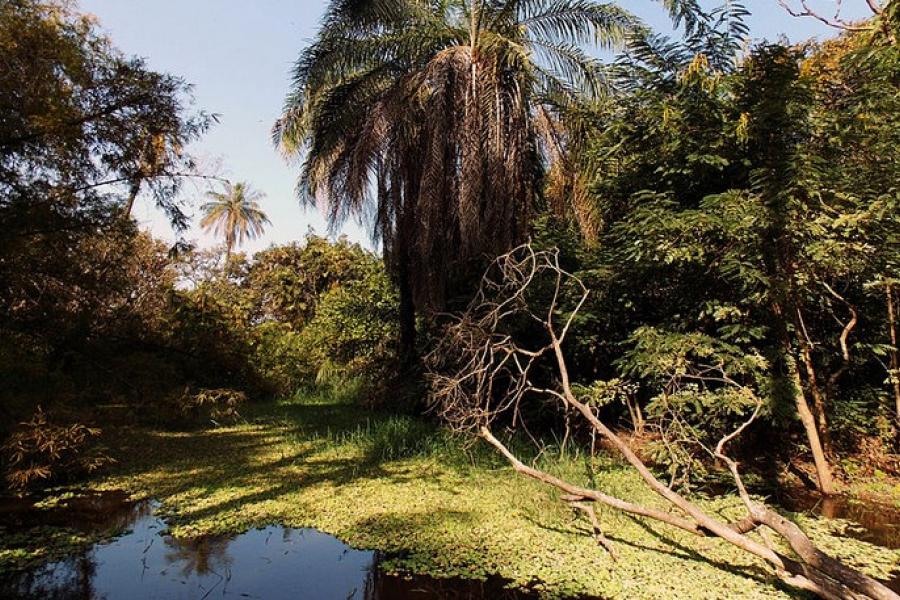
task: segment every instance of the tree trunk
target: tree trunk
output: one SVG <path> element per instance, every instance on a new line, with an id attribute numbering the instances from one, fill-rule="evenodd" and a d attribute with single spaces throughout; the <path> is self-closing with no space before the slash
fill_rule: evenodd
<path id="1" fill-rule="evenodd" d="M 895 313 L 893 299 L 893 290 L 891 284 L 887 284 L 886 289 L 887 309 L 891 348 L 890 353 L 890 380 L 892 383 L 895 401 L 896 415 L 898 426 L 900 429 L 900 360 L 898 360 L 898 351 Z"/>
<path id="2" fill-rule="evenodd" d="M 802 311 L 798 304 L 796 309 L 795 330 L 801 352 L 800 356 L 805 369 L 808 389 L 813 402 L 813 413 L 821 442 L 822 447 L 826 456 L 830 461 L 834 457 L 827 417 L 827 412 L 825 399 L 819 386 L 817 372 L 812 354 L 813 344 L 807 331 Z"/>
<path id="3" fill-rule="evenodd" d="M 832 447 L 829 428 L 827 418 L 826 406 L 824 398 L 818 384 L 816 368 L 813 360 L 810 345 L 806 342 L 801 342 L 801 358 L 805 368 L 807 379 L 807 384 L 813 403 L 813 412 L 822 447 L 826 456 L 831 460 L 834 456 L 834 452 Z"/>
<path id="4" fill-rule="evenodd" d="M 815 467 L 819 492 L 828 495 L 835 493 L 832 473 L 828 458 L 822 443 L 817 420 L 806 398 L 803 384 L 793 349 L 793 345 L 787 322 L 784 317 L 785 311 L 782 304 L 775 302 L 772 307 L 773 325 L 776 329 L 779 340 L 779 360 L 782 364 L 783 373 L 787 376 L 789 384 L 792 388 L 791 395 L 810 447 Z M 797 336 L 802 337 L 803 333 L 798 331 Z M 793 314 L 800 314 L 796 310 Z M 797 323 L 798 328 L 802 325 Z"/>
<path id="5" fill-rule="evenodd" d="M 631 418 L 632 419 L 633 429 L 634 433 L 639 436 L 643 434 L 645 422 L 643 416 L 640 405 L 636 399 L 632 399 L 627 393 L 625 396 L 625 402 Z"/>
<path id="6" fill-rule="evenodd" d="M 399 310 L 400 329 L 399 334 L 399 354 L 401 370 L 405 372 L 414 366 L 417 361 L 416 342 L 416 314 L 414 301 L 407 244 L 404 239 L 401 244 L 397 266 L 398 270 Z M 401 241 L 405 235 L 401 233 Z"/>
<path id="7" fill-rule="evenodd" d="M 820 492 L 829 495 L 834 493 L 834 483 L 828 458 L 819 433 L 819 423 L 808 402 L 803 387 L 803 383 L 794 353 L 794 342 L 788 329 L 786 314 L 800 315 L 799 309 L 789 300 L 789 295 L 783 302 L 774 302 L 771 308 L 772 326 L 777 333 L 779 347 L 778 352 L 778 360 L 781 364 L 782 374 L 787 376 L 787 382 L 791 387 L 791 395 L 812 453 Z M 802 322 L 795 318 L 794 323 L 798 330 L 794 333 L 800 341 L 801 350 L 805 350 L 807 346 L 805 341 Z M 801 357 L 806 361 L 806 354 L 801 351 Z M 816 376 L 814 367 L 811 375 Z"/>
<path id="8" fill-rule="evenodd" d="M 403 189 L 398 186 L 393 187 L 395 209 L 398 213 L 396 219 L 394 259 L 397 276 L 399 299 L 399 345 L 400 373 L 411 373 L 418 364 L 416 341 L 416 290 L 414 285 L 413 252 L 412 237 L 416 228 L 416 213 L 419 176 L 407 176 Z M 406 158 L 411 162 L 404 167 L 408 175 L 418 174 L 420 167 L 411 156 Z"/>
<path id="9" fill-rule="evenodd" d="M 814 462 L 818 481 L 819 490 L 824 494 L 829 495 L 834 493 L 833 479 L 829 462 L 820 439 L 816 420 L 807 402 L 803 389 L 803 385 L 795 362 L 791 359 L 788 366 L 791 382 L 794 388 L 793 393 L 796 409 L 808 439 Z"/>
<path id="10" fill-rule="evenodd" d="M 142 181 L 140 178 L 136 178 L 131 184 L 127 201 L 123 213 L 123 219 L 127 220 L 130 219 L 135 201 L 140 189 Z"/>
<path id="11" fill-rule="evenodd" d="M 227 279 L 230 272 L 231 258 L 233 247 L 233 241 L 230 237 L 226 238 L 225 256 L 225 260 L 222 273 L 223 279 Z"/>

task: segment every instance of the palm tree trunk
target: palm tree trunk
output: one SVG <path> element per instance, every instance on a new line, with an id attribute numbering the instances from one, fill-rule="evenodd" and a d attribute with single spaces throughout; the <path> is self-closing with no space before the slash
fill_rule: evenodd
<path id="1" fill-rule="evenodd" d="M 223 270 L 223 278 L 227 278 L 230 268 L 231 262 L 231 258 L 233 246 L 233 240 L 230 236 L 226 238 L 225 259 Z"/>
<path id="2" fill-rule="evenodd" d="M 400 320 L 399 347 L 401 366 L 402 371 L 407 371 L 414 366 L 417 360 L 416 345 L 416 314 L 411 277 L 408 244 L 405 239 L 406 235 L 401 232 L 398 262 L 399 319 Z"/>
<path id="3" fill-rule="evenodd" d="M 404 166 L 405 180 L 402 190 L 398 185 L 392 190 L 395 195 L 394 202 L 397 211 L 395 236 L 396 242 L 395 256 L 399 297 L 399 315 L 400 323 L 399 342 L 400 373 L 412 373 L 418 362 L 416 343 L 417 334 L 416 327 L 416 287 L 412 278 L 416 276 L 413 263 L 413 233 L 416 227 L 415 219 L 422 165 L 409 155 Z"/>

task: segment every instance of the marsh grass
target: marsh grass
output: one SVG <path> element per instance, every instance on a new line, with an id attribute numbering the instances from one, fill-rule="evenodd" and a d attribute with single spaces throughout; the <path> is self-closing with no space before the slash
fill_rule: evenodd
<path id="1" fill-rule="evenodd" d="M 345 389 L 326 389 L 247 408 L 242 424 L 203 431 L 177 432 L 144 428 L 118 429 L 110 444 L 119 462 L 114 472 L 91 484 L 97 489 L 125 489 L 137 496 L 157 498 L 175 536 L 238 532 L 270 524 L 318 528 L 356 547 L 380 550 L 392 557 L 383 564 L 390 570 L 422 573 L 440 577 L 486 577 L 494 573 L 551 597 L 591 595 L 613 598 L 790 598 L 762 565 L 719 540 L 695 538 L 689 534 L 606 510 L 599 516 L 620 557 L 616 564 L 593 542 L 586 523 L 557 501 L 555 491 L 514 474 L 487 446 L 456 437 L 421 419 L 360 409 Z M 523 440 L 512 440 L 518 453 L 555 474 L 648 505 L 666 508 L 628 468 L 602 453 L 593 458 L 581 448 L 548 444 L 539 451 Z M 797 517 L 818 544 L 876 576 L 884 576 L 900 564 L 900 553 L 839 536 L 844 524 Z M 51 555 L 42 544 L 47 532 L 29 537 L 19 532 L 14 542 L 0 541 L 0 570 Z M 728 516 L 740 510 L 736 498 L 699 499 L 705 509 Z"/>

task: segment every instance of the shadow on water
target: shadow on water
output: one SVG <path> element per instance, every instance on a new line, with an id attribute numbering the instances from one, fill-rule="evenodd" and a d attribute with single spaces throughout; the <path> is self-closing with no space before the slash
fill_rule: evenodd
<path id="1" fill-rule="evenodd" d="M 507 590 L 500 578 L 482 582 L 459 579 L 442 580 L 419 576 L 408 578 L 386 575 L 378 568 L 382 557 L 376 552 L 353 549 L 332 536 L 310 529 L 296 529 L 272 526 L 235 536 L 208 536 L 180 540 L 167 535 L 165 522 L 154 515 L 154 502 L 129 502 L 122 493 L 98 493 L 75 498 L 47 511 L 16 501 L 0 501 L 0 523 L 9 530 L 40 525 L 59 525 L 106 535 L 123 534 L 113 540 L 100 543 L 83 553 L 0 579 L 0 597 L 44 600 L 133 599 L 281 598 L 334 600 L 437 599 L 514 599 L 538 597 L 529 593 Z"/>
<path id="2" fill-rule="evenodd" d="M 61 500 L 52 506 L 38 508 L 31 500 L 8 497 L 0 497 L 0 527 L 13 531 L 20 531 L 40 526 L 64 527 L 85 533 L 96 534 L 100 536 L 111 535 L 124 531 L 136 521 L 147 516 L 151 510 L 150 503 L 142 503 L 131 501 L 128 494 L 122 491 L 110 491 L 104 492 L 86 491 Z"/>
<path id="3" fill-rule="evenodd" d="M 883 503 L 846 496 L 825 496 L 812 492 L 801 490 L 793 490 L 788 493 L 776 495 L 774 499 L 776 505 L 791 512 L 806 513 L 829 519 L 839 519 L 848 522 L 841 535 L 891 549 L 900 549 L 900 509 Z M 900 570 L 895 570 L 884 583 L 895 592 L 900 593 Z"/>
<path id="4" fill-rule="evenodd" d="M 807 513 L 831 519 L 840 519 L 850 522 L 842 535 L 884 547 L 894 549 L 900 548 L 900 509 L 886 504 L 844 496 L 822 496 L 811 492 L 793 491 L 777 498 L 776 504 L 789 511 Z"/>

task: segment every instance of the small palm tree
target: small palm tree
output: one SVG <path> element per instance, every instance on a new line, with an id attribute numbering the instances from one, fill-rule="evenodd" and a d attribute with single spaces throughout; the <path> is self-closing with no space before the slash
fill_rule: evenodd
<path id="1" fill-rule="evenodd" d="M 207 195 L 212 199 L 201 207 L 204 216 L 200 223 L 205 231 L 213 230 L 216 235 L 224 238 L 226 249 L 226 266 L 230 263 L 231 253 L 236 244 L 240 246 L 247 239 L 255 239 L 264 233 L 264 226 L 271 223 L 257 202 L 264 197 L 263 193 L 254 190 L 245 183 L 241 182 L 236 184 L 226 183 L 223 192 L 210 191 Z"/>

